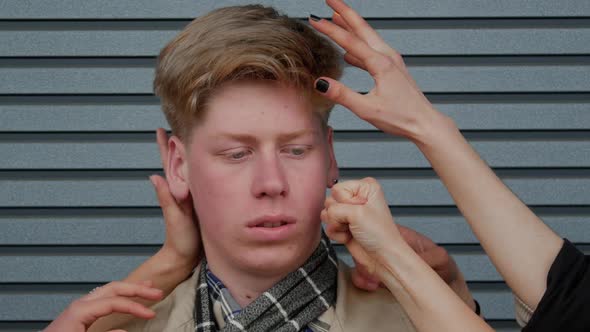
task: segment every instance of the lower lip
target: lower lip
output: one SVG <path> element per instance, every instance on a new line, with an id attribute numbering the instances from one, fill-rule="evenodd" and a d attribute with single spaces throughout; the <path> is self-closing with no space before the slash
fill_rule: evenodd
<path id="1" fill-rule="evenodd" d="M 270 228 L 264 227 L 248 227 L 248 233 L 253 239 L 261 241 L 279 241 L 284 240 L 290 237 L 293 233 L 295 229 L 295 223 L 290 223 L 277 227 Z"/>

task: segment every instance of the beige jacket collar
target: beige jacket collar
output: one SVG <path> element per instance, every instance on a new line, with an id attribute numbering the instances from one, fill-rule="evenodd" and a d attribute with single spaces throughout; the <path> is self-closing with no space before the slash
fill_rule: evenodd
<path id="1" fill-rule="evenodd" d="M 387 289 L 380 289 L 374 292 L 366 292 L 357 288 L 352 284 L 350 267 L 340 261 L 338 276 L 338 291 L 336 308 L 328 310 L 319 318 L 325 322 L 330 322 L 330 332 L 352 332 L 371 331 L 414 332 L 415 330 L 411 322 L 397 301 Z M 132 332 L 146 331 L 153 332 L 159 331 L 172 332 L 193 332 L 195 328 L 195 323 L 193 319 L 194 304 L 197 286 L 199 266 L 197 266 L 191 277 L 177 286 L 172 293 L 162 301 L 151 308 L 157 313 L 156 317 L 149 321 L 135 320 L 124 326 L 117 327 Z M 199 287 L 207 287 L 205 283 Z"/>

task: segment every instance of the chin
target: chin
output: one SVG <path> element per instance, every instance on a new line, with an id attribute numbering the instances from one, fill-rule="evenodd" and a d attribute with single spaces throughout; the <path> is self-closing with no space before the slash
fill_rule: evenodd
<path id="1" fill-rule="evenodd" d="M 241 263 L 246 265 L 245 268 L 253 272 L 253 274 L 268 275 L 284 274 L 285 275 L 299 268 L 309 257 L 315 248 L 311 249 L 298 247 L 297 245 L 289 245 L 284 247 L 274 249 L 264 248 L 256 250 L 251 250 L 241 258 Z"/>

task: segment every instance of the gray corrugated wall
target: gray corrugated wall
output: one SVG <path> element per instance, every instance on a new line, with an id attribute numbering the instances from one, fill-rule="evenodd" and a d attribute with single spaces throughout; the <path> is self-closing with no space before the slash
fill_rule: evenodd
<path id="1" fill-rule="evenodd" d="M 103 0 L 17 1 L 0 0 L 0 331 L 26 331 L 40 329 L 73 299 L 102 283 L 121 278 L 157 249 L 164 237 L 161 216 L 147 176 L 160 170 L 153 129 L 166 124 L 150 88 L 156 54 L 166 41 L 194 17 L 217 7 L 246 1 L 133 0 L 116 2 Z M 449 0 L 363 1 L 350 1 L 388 41 L 404 54 L 413 76 L 437 107 L 454 118 L 469 140 L 512 189 L 552 227 L 588 253 L 590 246 L 590 4 L 587 0 L 558 1 L 548 0 Z M 511 294 L 486 257 L 447 194 L 418 150 L 406 141 L 385 136 L 340 108 L 333 113 L 332 125 L 336 128 L 336 148 L 344 179 L 372 175 L 381 180 L 398 221 L 419 230 L 445 246 L 455 256 L 488 320 L 501 331 L 516 331 Z M 321 1 L 275 1 L 264 1 L 296 17 L 331 14 Z M 349 67 L 343 80 L 362 92 L 370 89 L 370 78 Z"/>

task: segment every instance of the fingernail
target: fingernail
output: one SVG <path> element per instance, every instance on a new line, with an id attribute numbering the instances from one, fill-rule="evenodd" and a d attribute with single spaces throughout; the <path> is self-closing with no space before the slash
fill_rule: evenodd
<path id="1" fill-rule="evenodd" d="M 321 20 L 321 18 L 313 14 L 310 14 L 309 16 L 312 20 L 317 22 Z"/>
<path id="2" fill-rule="evenodd" d="M 149 176 L 149 179 L 154 186 L 156 185 L 155 181 L 155 177 L 156 176 L 153 175 Z"/>
<path id="3" fill-rule="evenodd" d="M 326 93 L 328 91 L 329 87 L 329 82 L 323 79 L 318 79 L 315 86 L 315 89 L 322 93 Z"/>

